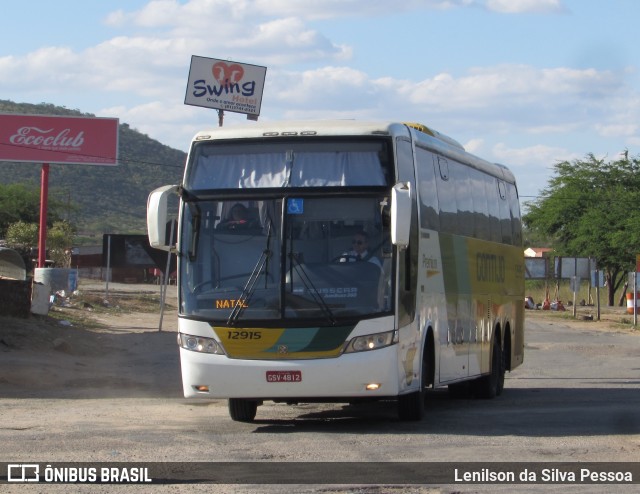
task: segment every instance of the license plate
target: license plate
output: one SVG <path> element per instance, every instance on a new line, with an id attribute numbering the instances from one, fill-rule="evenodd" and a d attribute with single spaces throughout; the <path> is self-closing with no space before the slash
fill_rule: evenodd
<path id="1" fill-rule="evenodd" d="M 302 382 L 302 375 L 301 371 L 297 370 L 291 371 L 266 371 L 266 382 L 276 383 L 280 382 L 284 383 L 297 382 Z"/>

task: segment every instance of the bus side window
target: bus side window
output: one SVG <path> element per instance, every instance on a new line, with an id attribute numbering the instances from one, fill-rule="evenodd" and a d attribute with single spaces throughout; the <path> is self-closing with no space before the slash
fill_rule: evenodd
<path id="1" fill-rule="evenodd" d="M 501 242 L 510 246 L 513 242 L 513 237 L 511 215 L 510 206 L 507 199 L 506 186 L 504 181 L 498 179 L 499 205 L 499 215 L 501 230 Z"/>
<path id="2" fill-rule="evenodd" d="M 497 179 L 494 177 L 486 176 L 484 181 L 485 191 L 485 195 L 487 199 L 489 221 L 490 239 L 493 242 L 501 242 L 502 240 L 500 221 L 500 212 L 498 202 L 501 201 L 498 194 L 496 185 Z"/>
<path id="3" fill-rule="evenodd" d="M 437 160 L 440 173 L 440 179 L 438 182 L 438 199 L 441 230 L 446 233 L 454 234 L 458 234 L 458 212 L 456 200 L 455 182 L 449 177 L 449 169 L 448 160 L 438 155 Z M 445 166 L 447 171 L 446 175 L 442 173 Z"/>
<path id="4" fill-rule="evenodd" d="M 513 244 L 517 246 L 522 246 L 522 232 L 521 219 L 518 195 L 515 185 L 511 184 L 507 184 L 507 191 L 511 214 L 512 229 L 513 237 Z"/>
<path id="5" fill-rule="evenodd" d="M 419 195 L 420 221 L 421 227 L 434 230 L 440 230 L 440 224 L 438 214 L 438 200 L 434 166 L 433 157 L 431 153 L 424 149 L 416 147 L 416 157 L 417 179 L 419 184 L 418 191 Z"/>
<path id="6" fill-rule="evenodd" d="M 452 161 L 449 168 L 451 177 L 450 181 L 453 181 L 458 222 L 458 226 L 457 233 L 464 236 L 471 237 L 475 235 L 475 228 L 473 214 L 473 205 L 471 185 L 471 168 L 460 163 Z"/>
<path id="7" fill-rule="evenodd" d="M 474 216 L 473 220 L 475 237 L 485 240 L 491 240 L 490 224 L 487 200 L 485 193 L 485 180 L 486 174 L 472 168 L 470 177 L 471 181 L 471 191 L 472 195 Z"/>

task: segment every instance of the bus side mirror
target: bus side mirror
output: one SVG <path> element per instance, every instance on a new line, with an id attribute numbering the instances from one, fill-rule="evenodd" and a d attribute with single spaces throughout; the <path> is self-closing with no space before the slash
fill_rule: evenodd
<path id="1" fill-rule="evenodd" d="M 168 199 L 170 195 L 177 193 L 178 185 L 169 185 L 158 188 L 151 192 L 148 198 L 147 209 L 147 227 L 150 246 L 154 248 L 167 251 L 171 251 L 175 243 L 177 232 L 173 231 L 173 245 L 171 245 L 169 229 L 167 228 L 168 216 Z"/>
<path id="2" fill-rule="evenodd" d="M 405 248 L 409 245 L 411 221 L 411 213 L 412 209 L 410 184 L 399 182 L 392 188 L 391 203 L 391 236 L 392 244 L 401 248 Z"/>

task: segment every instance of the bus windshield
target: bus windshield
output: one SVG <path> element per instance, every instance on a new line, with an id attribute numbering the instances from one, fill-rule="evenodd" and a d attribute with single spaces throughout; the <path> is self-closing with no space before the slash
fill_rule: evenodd
<path id="1" fill-rule="evenodd" d="M 181 315 L 203 318 L 231 326 L 249 321 L 278 324 L 299 324 L 302 319 L 311 320 L 320 325 L 333 325 L 348 318 L 362 318 L 391 311 L 391 247 L 387 220 L 389 199 L 385 196 L 368 195 L 363 197 L 294 197 L 259 200 L 201 200 L 185 203 L 182 225 L 180 308 Z"/>
<path id="2" fill-rule="evenodd" d="M 190 160 L 185 186 L 188 191 L 199 191 L 211 189 L 222 190 L 293 187 L 307 187 L 384 186 L 389 184 L 388 152 L 383 141 L 375 140 L 356 142 L 350 141 L 294 142 L 293 141 L 263 142 L 249 141 L 245 143 L 204 142 L 195 145 Z"/>

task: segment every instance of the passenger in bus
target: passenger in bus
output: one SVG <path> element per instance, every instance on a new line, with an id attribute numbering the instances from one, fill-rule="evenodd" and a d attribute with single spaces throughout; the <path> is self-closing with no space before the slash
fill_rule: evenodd
<path id="1" fill-rule="evenodd" d="M 355 262 L 365 260 L 376 265 L 380 268 L 382 268 L 382 262 L 374 255 L 369 253 L 368 249 L 369 247 L 369 237 L 367 231 L 361 230 L 354 235 L 352 242 L 352 249 L 342 254 L 343 257 L 340 258 L 340 262 Z"/>
<path id="2" fill-rule="evenodd" d="M 253 228 L 252 223 L 249 219 L 249 213 L 247 207 L 237 202 L 231 209 L 227 218 L 218 224 L 217 229 L 224 230 L 239 230 Z"/>

